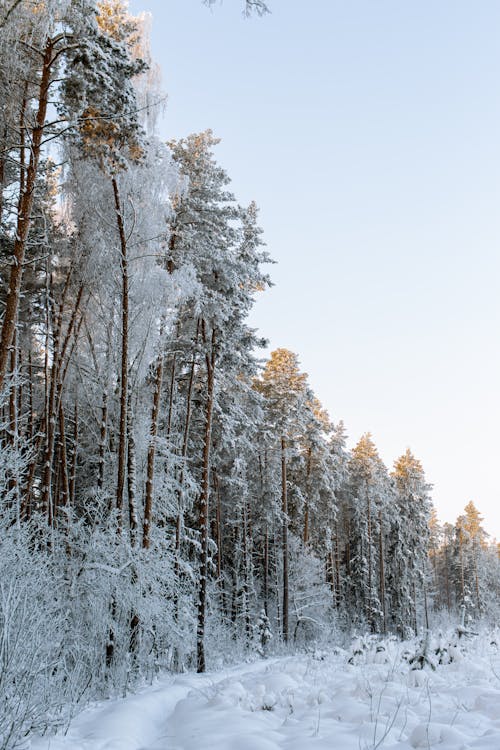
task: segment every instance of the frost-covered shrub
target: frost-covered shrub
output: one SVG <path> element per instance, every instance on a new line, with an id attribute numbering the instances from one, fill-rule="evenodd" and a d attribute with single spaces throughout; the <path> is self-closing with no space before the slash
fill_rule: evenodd
<path id="1" fill-rule="evenodd" d="M 17 746 L 21 739 L 31 731 L 41 731 L 51 724 L 56 724 L 62 719 L 65 700 L 74 680 L 74 670 L 68 674 L 60 660 L 65 623 L 66 605 L 60 587 L 60 579 L 54 558 L 45 551 L 36 549 L 40 528 L 34 523 L 29 526 L 2 528 L 2 553 L 0 557 L 0 749 L 8 750 Z"/>

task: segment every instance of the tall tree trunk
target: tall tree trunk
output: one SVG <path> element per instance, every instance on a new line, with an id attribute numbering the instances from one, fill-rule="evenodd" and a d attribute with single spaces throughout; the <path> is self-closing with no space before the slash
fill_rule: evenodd
<path id="1" fill-rule="evenodd" d="M 335 607 L 337 600 L 337 596 L 335 580 L 334 557 L 334 553 L 332 547 L 328 552 L 326 563 L 326 581 L 329 583 L 334 605 Z"/>
<path id="2" fill-rule="evenodd" d="M 202 474 L 199 517 L 200 543 L 201 547 L 200 558 L 200 571 L 197 626 L 197 672 L 204 672 L 206 667 L 205 652 L 205 635 L 206 613 L 208 568 L 209 526 L 209 503 L 211 439 L 214 398 L 215 370 L 215 352 L 216 336 L 214 328 L 212 334 L 210 348 L 205 357 L 206 364 L 207 386 L 205 413 L 205 424 L 202 465 Z M 204 343 L 207 346 L 206 325 L 202 320 L 202 332 Z"/>
<path id="3" fill-rule="evenodd" d="M 460 565 L 460 575 L 461 597 L 461 604 L 464 604 L 465 600 L 465 581 L 464 562 L 463 545 L 462 530 L 459 533 L 459 543 Z"/>
<path id="4" fill-rule="evenodd" d="M 185 465 L 187 458 L 189 435 L 191 422 L 192 402 L 192 396 L 196 362 L 196 351 L 199 329 L 199 321 L 197 321 L 196 338 L 194 344 L 194 349 L 186 397 L 186 411 L 181 450 L 181 468 L 178 481 L 177 498 L 177 512 L 175 526 L 175 578 L 179 587 L 181 579 L 181 553 L 184 518 L 184 485 Z M 170 436 L 170 431 L 174 382 L 175 362 L 175 357 L 172 366 L 170 395 L 169 402 L 168 438 Z M 172 661 L 174 671 L 178 671 L 180 667 L 180 649 L 175 646 Z M 179 597 L 175 592 L 174 597 L 174 618 L 177 623 L 179 619 Z"/>
<path id="5" fill-rule="evenodd" d="M 288 554 L 288 507 L 287 484 L 286 444 L 286 439 L 283 435 L 281 438 L 281 466 L 282 498 L 282 512 L 283 516 L 282 539 L 283 575 L 283 593 L 282 616 L 282 630 L 285 643 L 289 641 L 289 577 Z"/>
<path id="6" fill-rule="evenodd" d="M 269 570 L 269 535 L 267 519 L 264 519 L 265 526 L 264 531 L 263 558 L 263 587 L 264 609 L 266 616 L 268 616 L 268 606 L 269 586 L 268 582 Z M 262 505 L 264 508 L 264 468 L 261 454 L 259 451 L 258 463 L 259 461 L 259 476 L 260 496 Z M 267 472 L 267 460 L 265 464 Z"/>
<path id="7" fill-rule="evenodd" d="M 98 454 L 98 469 L 97 486 L 100 491 L 103 487 L 104 483 L 105 463 L 105 453 L 107 438 L 108 404 L 107 403 L 108 395 L 106 389 L 105 389 L 102 396 L 100 430 Z"/>
<path id="8" fill-rule="evenodd" d="M 445 579 L 446 601 L 446 605 L 449 613 L 451 610 L 451 600 L 450 583 L 449 574 L 450 570 L 449 565 L 449 544 L 445 543 Z"/>
<path id="9" fill-rule="evenodd" d="M 18 423 L 17 394 L 17 389 L 16 376 L 18 367 L 17 356 L 18 358 L 17 343 L 17 334 L 15 328 L 10 356 L 10 373 L 12 377 L 12 382 L 9 391 L 9 442 L 14 446 L 17 441 Z"/>
<path id="10" fill-rule="evenodd" d="M 366 490 L 367 514 L 367 544 L 368 548 L 367 552 L 368 560 L 368 589 L 366 603 L 366 616 L 372 632 L 374 632 L 375 628 L 373 608 L 372 575 L 372 526 L 371 503 L 371 499 L 367 485 Z"/>
<path id="11" fill-rule="evenodd" d="M 128 397 L 128 338 L 129 316 L 129 285 L 128 272 L 127 241 L 125 233 L 119 189 L 116 176 L 111 177 L 114 197 L 116 218 L 119 236 L 121 254 L 120 259 L 122 283 L 122 307 L 121 354 L 119 434 L 117 479 L 116 494 L 116 508 L 118 512 L 118 531 L 121 532 L 122 522 L 123 502 L 127 457 L 127 419 Z"/>
<path id="12" fill-rule="evenodd" d="M 180 557 L 182 538 L 182 528 L 184 520 L 184 484 L 185 466 L 187 455 L 191 422 L 192 402 L 192 397 L 196 364 L 196 354 L 200 325 L 199 319 L 197 325 L 196 334 L 186 397 L 186 411 L 181 452 L 181 467 L 178 485 L 177 498 L 176 539 L 175 538 L 176 560 L 176 574 L 179 575 Z"/>
<path id="13" fill-rule="evenodd" d="M 62 402 L 59 402 L 59 430 L 60 452 L 61 491 L 60 496 L 59 505 L 67 509 L 69 505 L 70 492 L 69 483 L 66 437 L 64 412 Z M 56 516 L 56 510 L 57 506 L 55 504 L 54 516 Z M 57 503 L 57 497 L 55 502 Z"/>
<path id="14" fill-rule="evenodd" d="M 263 586 L 264 606 L 264 610 L 267 617 L 269 608 L 268 604 L 269 590 L 268 578 L 269 568 L 269 534 L 267 522 L 265 526 L 264 539 L 263 569 Z"/>
<path id="15" fill-rule="evenodd" d="M 147 459 L 146 485 L 144 515 L 142 545 L 144 549 L 148 549 L 150 545 L 150 535 L 151 529 L 155 462 L 156 442 L 161 390 L 163 378 L 163 356 L 160 354 L 156 368 L 154 382 L 153 402 L 151 415 L 150 436 Z"/>
<path id="16" fill-rule="evenodd" d="M 29 408 L 27 430 L 27 436 L 29 440 L 32 440 L 34 436 L 34 405 L 33 382 L 33 377 L 32 354 L 30 349 L 28 357 L 28 398 Z"/>
<path id="17" fill-rule="evenodd" d="M 64 310 L 66 294 L 69 284 L 71 269 L 68 274 L 60 305 L 54 334 L 53 359 L 50 374 L 50 385 L 48 391 L 48 400 L 45 419 L 46 433 L 42 488 L 42 511 L 47 514 L 49 526 L 53 519 L 52 477 L 57 417 L 69 358 L 66 362 L 69 345 L 76 321 L 83 293 L 83 286 L 80 286 L 64 338 L 61 344 L 62 328 L 62 318 Z M 72 348 L 69 355 L 71 356 Z"/>
<path id="18" fill-rule="evenodd" d="M 167 420 L 166 437 L 167 445 L 169 445 L 171 436 L 172 424 L 174 401 L 175 382 L 176 372 L 176 353 L 174 353 L 172 360 L 171 370 L 170 375 L 169 392 L 168 405 Z"/>
<path id="19" fill-rule="evenodd" d="M 385 578 L 384 552 L 382 523 L 382 513 L 379 509 L 379 568 L 380 579 L 379 581 L 380 591 L 380 599 L 382 610 L 382 631 L 385 635 L 387 631 L 386 615 Z"/>
<path id="20" fill-rule="evenodd" d="M 303 541 L 306 546 L 309 541 L 309 503 L 310 483 L 310 479 L 312 459 L 312 448 L 309 446 L 307 454 L 306 484 L 306 498 L 304 516 L 304 520 Z"/>
<path id="21" fill-rule="evenodd" d="M 242 531 L 243 535 L 242 544 L 243 566 L 243 599 L 245 626 L 246 643 L 247 649 L 250 645 L 251 641 L 251 627 L 249 606 L 250 584 L 249 586 L 250 572 L 250 560 L 248 550 L 248 534 L 247 511 L 246 503 L 243 501 L 242 514 Z"/>
<path id="22" fill-rule="evenodd" d="M 18 397 L 17 393 L 18 389 L 17 380 L 18 363 L 17 338 L 17 333 L 15 328 L 10 359 L 10 371 L 12 378 L 9 391 L 9 441 L 12 447 L 16 449 L 18 445 L 18 417 L 20 413 L 18 409 Z M 14 473 L 9 480 L 8 486 L 13 498 L 13 506 L 15 509 L 17 524 L 20 520 L 20 513 L 18 479 Z"/>
<path id="23" fill-rule="evenodd" d="M 134 548 L 136 544 L 136 536 L 138 524 L 136 501 L 136 452 L 134 432 L 134 417 L 130 393 L 127 415 L 127 438 L 128 442 L 127 461 L 127 483 L 128 499 L 130 544 Z"/>
<path id="24" fill-rule="evenodd" d="M 216 542 L 217 550 L 216 554 L 217 566 L 217 578 L 222 584 L 222 530 L 221 507 L 219 480 L 217 472 L 214 468 L 213 473 L 213 483 L 216 502 L 215 529 L 214 537 Z"/>
<path id="25" fill-rule="evenodd" d="M 79 429 L 78 401 L 75 397 L 74 410 L 73 441 L 73 445 L 71 459 L 70 476 L 69 499 L 70 505 L 74 507 L 76 496 L 76 481 L 77 473 L 78 451 Z"/>
<path id="26" fill-rule="evenodd" d="M 19 304 L 25 254 L 33 210 L 35 185 L 38 172 L 42 141 L 48 104 L 54 48 L 54 39 L 48 38 L 45 44 L 38 95 L 38 105 L 33 129 L 31 134 L 30 157 L 26 172 L 26 179 L 23 184 L 20 196 L 16 230 L 6 303 L 0 339 L 0 390 L 2 389 L 8 367 L 9 355 L 13 340 Z"/>
<path id="27" fill-rule="evenodd" d="M 341 600 L 341 584 L 340 561 L 340 556 L 339 533 L 339 524 L 337 519 L 335 523 L 335 564 L 336 586 L 337 595 L 336 598 L 336 606 L 340 608 Z"/>
<path id="28" fill-rule="evenodd" d="M 481 605 L 479 587 L 478 567 L 477 542 L 477 538 L 473 540 L 473 555 L 474 567 L 475 585 L 476 601 L 477 611 L 480 612 L 481 610 Z"/>

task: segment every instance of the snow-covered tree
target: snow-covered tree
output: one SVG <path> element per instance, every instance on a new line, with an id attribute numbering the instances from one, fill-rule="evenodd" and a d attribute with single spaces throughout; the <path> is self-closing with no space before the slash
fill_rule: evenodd
<path id="1" fill-rule="evenodd" d="M 426 481 L 424 472 L 421 464 L 408 449 L 395 463 L 392 475 L 395 487 L 394 503 L 388 539 L 387 562 L 387 594 L 390 605 L 391 623 L 398 633 L 403 634 L 409 629 L 417 630 L 417 597 L 424 597 L 424 603 L 426 607 L 426 582 L 428 570 L 429 534 L 429 524 L 432 506 L 429 494 L 431 487 Z"/>
<path id="2" fill-rule="evenodd" d="M 392 489 L 385 466 L 380 458 L 370 434 L 366 433 L 359 441 L 353 450 L 348 469 L 349 475 L 347 492 L 349 500 L 348 538 L 346 582 L 348 606 L 352 616 L 356 619 L 362 618 L 373 632 L 385 629 L 386 617 L 385 571 L 384 518 L 387 506 L 391 499 Z"/>

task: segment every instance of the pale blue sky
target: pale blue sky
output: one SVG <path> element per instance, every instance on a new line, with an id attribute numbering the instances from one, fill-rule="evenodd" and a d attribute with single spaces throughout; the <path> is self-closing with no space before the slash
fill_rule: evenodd
<path id="1" fill-rule="evenodd" d="M 500 2 L 490 0 L 269 0 L 273 15 L 245 22 L 240 15 L 242 0 L 227 0 L 210 11 L 197 0 L 130 0 L 130 10 L 153 13 L 152 53 L 161 67 L 170 102 L 160 132 L 166 137 L 178 137 L 210 127 L 222 140 L 217 157 L 233 179 L 233 189 L 241 201 L 257 200 L 269 251 L 279 263 L 270 270 L 276 286 L 260 298 L 251 320 L 275 347 L 284 346 L 297 352 L 318 396 L 335 420 L 344 419 L 352 445 L 368 429 L 388 465 L 409 446 L 424 464 L 441 520 L 453 521 L 471 498 L 483 513 L 488 530 L 500 539 L 500 298 Z"/>

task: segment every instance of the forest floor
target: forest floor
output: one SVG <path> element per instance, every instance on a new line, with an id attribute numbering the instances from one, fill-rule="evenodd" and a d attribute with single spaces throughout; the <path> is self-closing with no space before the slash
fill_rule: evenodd
<path id="1" fill-rule="evenodd" d="M 31 747 L 35 750 L 360 750 L 423 748 L 445 750 L 500 750 L 500 654 L 495 643 L 486 638 L 476 640 L 464 653 L 455 648 L 453 663 L 412 671 L 404 654 L 404 645 L 389 641 L 370 646 L 357 655 L 341 650 L 263 660 L 204 675 L 186 674 L 161 678 L 154 685 L 124 699 L 110 700 L 87 709 L 73 719 L 65 736 L 33 739 Z"/>

